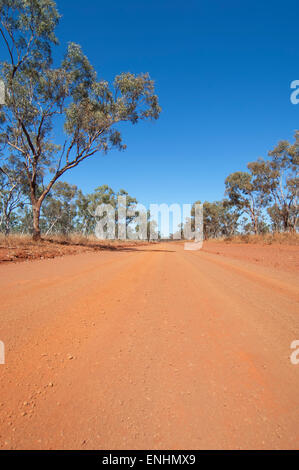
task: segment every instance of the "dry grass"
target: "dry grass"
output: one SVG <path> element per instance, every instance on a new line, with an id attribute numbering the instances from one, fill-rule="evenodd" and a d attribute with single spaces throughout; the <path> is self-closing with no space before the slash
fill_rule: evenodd
<path id="1" fill-rule="evenodd" d="M 35 243 L 30 235 L 13 234 L 6 236 L 0 233 L 0 262 L 25 261 L 31 259 L 35 259 L 54 258 L 60 256 L 88 251 L 113 250 L 128 250 L 138 245 L 144 244 L 147 242 L 133 241 L 124 241 L 114 240 L 100 241 L 94 236 L 84 236 L 79 233 L 75 233 L 68 236 L 60 235 L 56 235 L 45 237 Z"/>
<path id="2" fill-rule="evenodd" d="M 269 233 L 261 235 L 240 235 L 224 239 L 224 241 L 232 243 L 258 244 L 265 244 L 267 245 L 276 244 L 299 245 L 299 233 L 292 233 L 287 232 L 283 233 Z"/>

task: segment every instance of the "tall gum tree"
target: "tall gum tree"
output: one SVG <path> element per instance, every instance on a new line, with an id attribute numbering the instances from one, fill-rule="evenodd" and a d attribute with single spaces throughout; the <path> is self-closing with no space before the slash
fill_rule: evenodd
<path id="1" fill-rule="evenodd" d="M 287 141 L 280 141 L 273 150 L 268 153 L 269 158 L 267 160 L 261 159 L 247 164 L 255 178 L 256 183 L 262 196 L 267 202 L 273 204 L 267 208 L 274 227 L 287 231 L 295 232 L 298 225 L 298 201 L 299 179 L 298 175 L 299 165 L 299 132 L 295 132 L 295 142 L 292 144 Z"/>
<path id="2" fill-rule="evenodd" d="M 260 190 L 256 179 L 252 173 L 239 171 L 229 175 L 225 181 L 225 193 L 228 197 L 232 206 L 236 207 L 241 215 L 244 213 L 250 217 L 252 228 L 255 234 L 257 234 L 262 210 L 266 203 L 266 200 Z"/>
<path id="3" fill-rule="evenodd" d="M 98 79 L 96 72 L 78 44 L 70 43 L 59 67 L 53 66 L 52 53 L 53 47 L 59 43 L 54 33 L 60 18 L 54 0 L 0 0 L 0 38 L 6 50 L 6 59 L 0 63 L 0 77 L 4 82 L 6 90 L 6 103 L 0 109 L 0 142 L 2 149 L 14 154 L 18 162 L 19 168 L 25 178 L 32 207 L 33 219 L 33 240 L 40 240 L 40 212 L 43 201 L 57 180 L 65 173 L 87 159 L 112 148 L 126 149 L 116 125 L 121 122 L 130 122 L 134 124 L 143 119 L 158 119 L 161 110 L 154 89 L 154 83 L 147 74 L 136 75 L 129 73 L 122 73 L 115 78 L 111 87 L 106 80 Z M 59 125 L 63 126 L 65 138 L 63 143 L 59 144 L 53 141 L 53 129 Z"/>

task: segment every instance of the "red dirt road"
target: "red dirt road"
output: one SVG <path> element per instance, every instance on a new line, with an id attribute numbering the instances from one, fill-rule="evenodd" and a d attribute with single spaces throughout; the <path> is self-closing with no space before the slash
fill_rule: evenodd
<path id="1" fill-rule="evenodd" d="M 6 364 L 0 366 L 0 448 L 5 449 L 272 449 L 299 449 L 299 366 L 290 363 L 290 343 L 299 338 L 298 305 L 298 249 L 284 250 L 282 264 L 267 262 L 280 248 L 260 249 L 260 259 L 246 247 L 238 254 L 206 244 L 201 252 L 184 252 L 182 244 L 164 243 L 115 252 L 86 253 L 54 259 L 0 266 L 1 290 L 0 298 L 1 306 L 0 338 L 6 346 Z M 292 269 L 285 269 L 285 256 L 290 256 Z"/>

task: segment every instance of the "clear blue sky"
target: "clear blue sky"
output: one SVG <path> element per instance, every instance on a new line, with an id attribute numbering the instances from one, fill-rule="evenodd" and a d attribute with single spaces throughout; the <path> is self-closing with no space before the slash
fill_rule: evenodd
<path id="1" fill-rule="evenodd" d="M 231 172 L 246 169 L 246 163 L 264 155 L 281 139 L 292 139 L 295 129 L 299 129 L 299 105 L 295 106 L 290 103 L 290 82 L 299 78 L 299 60 L 298 33 L 299 1 L 255 0 L 185 0 L 116 0 L 112 2 L 99 0 L 57 0 L 58 8 L 63 17 L 58 32 L 61 53 L 68 41 L 78 42 L 97 70 L 99 77 L 109 80 L 122 71 L 149 72 L 154 81 L 163 111 L 159 120 L 152 123 L 141 123 L 136 126 L 126 125 L 123 129 L 123 138 L 128 147 L 125 152 L 114 151 L 105 156 L 99 155 L 93 160 L 88 160 L 71 173 L 65 175 L 64 179 L 79 186 L 87 193 L 97 186 L 107 184 L 116 190 L 123 188 L 142 203 L 191 203 L 197 199 L 214 201 L 223 197 L 225 177 Z"/>

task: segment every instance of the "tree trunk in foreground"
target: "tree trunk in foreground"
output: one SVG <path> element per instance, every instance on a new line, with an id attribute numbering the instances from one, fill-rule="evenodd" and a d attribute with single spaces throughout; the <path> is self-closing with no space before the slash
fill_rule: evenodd
<path id="1" fill-rule="evenodd" d="M 38 203 L 36 203 L 32 205 L 33 215 L 33 240 L 36 241 L 40 240 L 41 238 L 40 228 L 39 224 L 40 216 L 40 204 Z"/>

